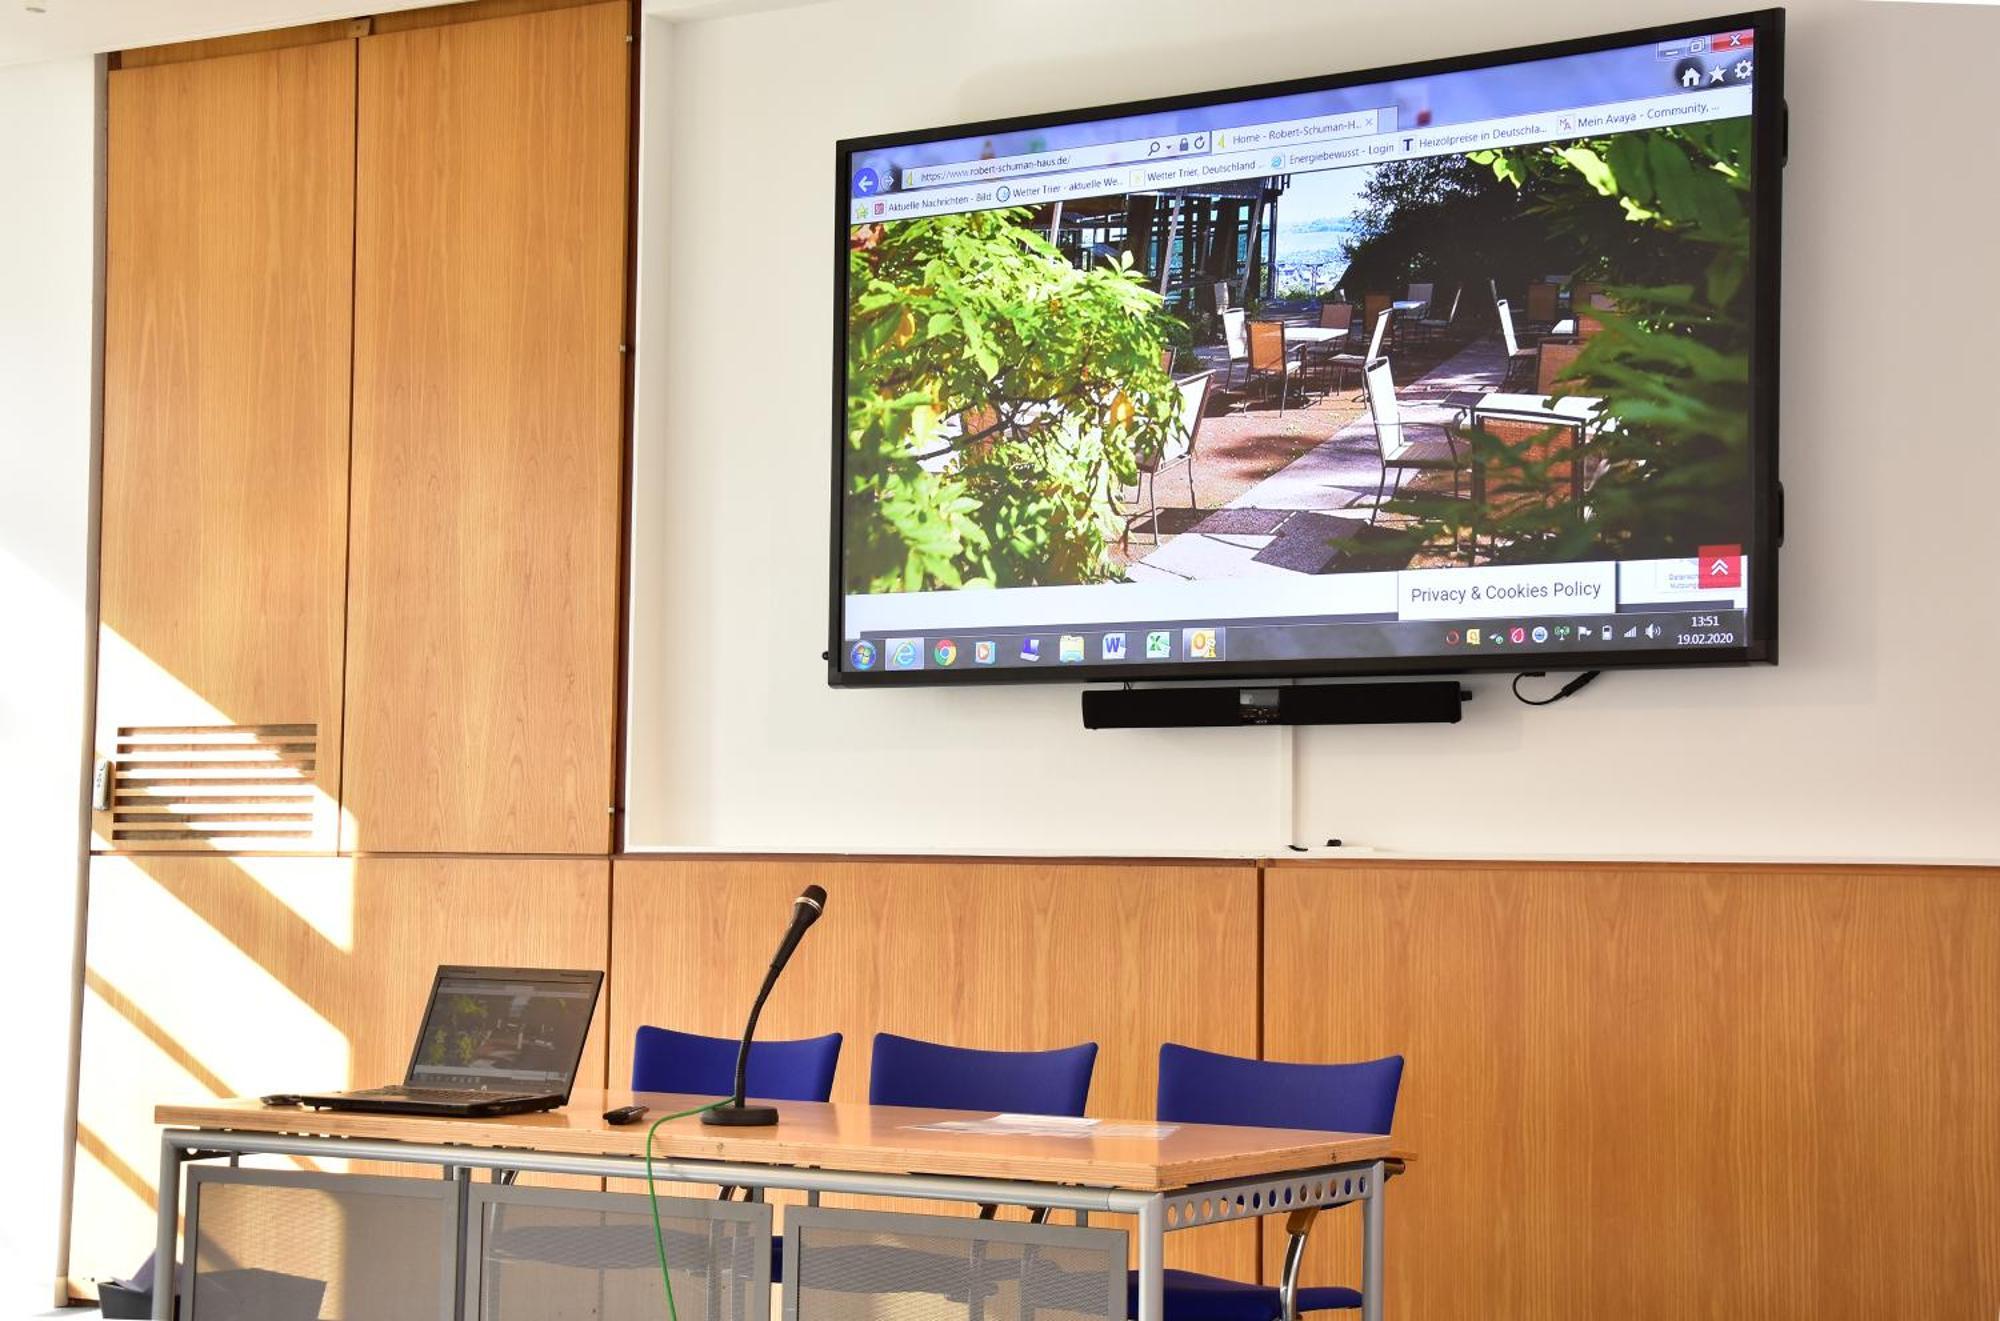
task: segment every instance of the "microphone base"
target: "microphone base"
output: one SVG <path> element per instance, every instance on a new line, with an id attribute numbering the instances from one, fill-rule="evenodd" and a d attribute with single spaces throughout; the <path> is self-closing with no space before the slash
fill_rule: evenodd
<path id="1" fill-rule="evenodd" d="M 775 1107 L 764 1105 L 752 1105 L 740 1103 L 732 1103 L 702 1112 L 701 1121 L 704 1125 L 721 1126 L 772 1126 L 778 1122 L 778 1113 Z"/>

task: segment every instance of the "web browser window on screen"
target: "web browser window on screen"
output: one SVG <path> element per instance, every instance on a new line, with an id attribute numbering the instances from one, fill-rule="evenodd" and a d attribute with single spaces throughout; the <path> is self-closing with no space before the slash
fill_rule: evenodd
<path id="1" fill-rule="evenodd" d="M 1469 660 L 1498 654 L 1734 650 L 1750 645 L 1749 550 L 1757 542 L 1751 360 L 1755 329 L 1753 106 L 1758 90 L 1756 31 L 1738 27 L 1526 62 L 943 140 L 862 144 L 847 157 L 838 671 L 844 675 L 1037 669 Z"/>

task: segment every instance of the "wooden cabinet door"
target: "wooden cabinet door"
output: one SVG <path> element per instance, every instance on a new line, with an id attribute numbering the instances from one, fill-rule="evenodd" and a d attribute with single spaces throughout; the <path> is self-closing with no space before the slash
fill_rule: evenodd
<path id="1" fill-rule="evenodd" d="M 95 816 L 97 848 L 329 850 L 337 841 L 350 379 L 355 43 L 336 42 L 113 72 L 109 75 L 103 473 L 97 752 L 113 766 L 107 810 Z"/>
<path id="2" fill-rule="evenodd" d="M 371 851 L 603 852 L 610 844 L 616 693 L 628 151 L 628 7 L 606 3 L 372 36 L 360 41 L 352 502 L 349 595 L 346 841 Z"/>

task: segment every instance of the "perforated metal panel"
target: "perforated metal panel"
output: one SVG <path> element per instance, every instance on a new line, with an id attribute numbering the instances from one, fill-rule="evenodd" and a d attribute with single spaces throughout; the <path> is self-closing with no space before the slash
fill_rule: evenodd
<path id="1" fill-rule="evenodd" d="M 189 1167 L 185 1257 L 193 1268 L 182 1275 L 182 1321 L 447 1321 L 453 1314 L 459 1185 L 455 1182 L 249 1169 Z"/>
<path id="2" fill-rule="evenodd" d="M 661 1196 L 658 1240 L 646 1196 L 481 1184 L 471 1190 L 467 1216 L 465 1321 L 659 1321 L 668 1314 L 659 1267 L 660 1243 L 664 1245 L 680 1321 L 769 1321 L 772 1210 L 765 1204 Z"/>
<path id="3" fill-rule="evenodd" d="M 785 1221 L 784 1321 L 1068 1321 L 1085 1318 L 1125 1321 L 1127 1241 L 1124 1231 L 928 1215 L 790 1207 Z"/>

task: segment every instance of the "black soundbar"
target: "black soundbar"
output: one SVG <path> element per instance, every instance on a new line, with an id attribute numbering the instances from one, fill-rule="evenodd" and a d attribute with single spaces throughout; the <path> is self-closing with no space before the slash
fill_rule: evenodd
<path id="1" fill-rule="evenodd" d="M 1462 703 L 1472 695 L 1453 681 L 1339 684 L 1262 687 L 1169 687 L 1138 689 L 1085 690 L 1082 695 L 1083 724 L 1087 729 L 1219 727 L 1246 725 L 1308 725 L 1460 722 Z"/>

